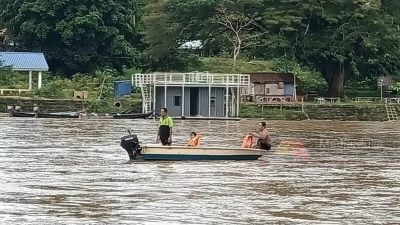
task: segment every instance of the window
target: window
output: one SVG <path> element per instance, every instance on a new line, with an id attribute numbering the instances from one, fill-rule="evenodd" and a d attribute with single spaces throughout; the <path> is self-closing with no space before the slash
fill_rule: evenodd
<path id="1" fill-rule="evenodd" d="M 270 88 L 265 88 L 265 92 L 266 96 L 268 94 L 270 94 Z"/>
<path id="2" fill-rule="evenodd" d="M 181 96 L 174 96 L 174 103 L 173 101 L 174 104 L 172 105 L 177 106 L 181 106 Z"/>
<path id="3" fill-rule="evenodd" d="M 283 82 L 279 82 L 278 85 L 278 89 L 283 89 L 284 83 Z"/>

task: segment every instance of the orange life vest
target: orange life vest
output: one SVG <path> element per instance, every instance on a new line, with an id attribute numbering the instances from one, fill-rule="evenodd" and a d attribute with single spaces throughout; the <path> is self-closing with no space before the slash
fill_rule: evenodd
<path id="1" fill-rule="evenodd" d="M 243 138 L 242 146 L 240 147 L 245 148 L 251 148 L 253 143 L 253 136 L 249 135 L 246 135 L 244 139 Z"/>
<path id="2" fill-rule="evenodd" d="M 201 136 L 200 135 L 196 135 L 196 136 L 190 139 L 188 143 L 189 146 L 196 147 L 200 145 L 200 140 Z"/>

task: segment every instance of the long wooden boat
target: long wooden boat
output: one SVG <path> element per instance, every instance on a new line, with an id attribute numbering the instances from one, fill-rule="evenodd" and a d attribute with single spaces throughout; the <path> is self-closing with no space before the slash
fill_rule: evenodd
<path id="1" fill-rule="evenodd" d="M 33 112 L 17 112 L 13 111 L 15 112 L 10 112 L 10 116 L 15 117 L 35 117 L 35 113 Z"/>
<path id="2" fill-rule="evenodd" d="M 138 113 L 122 114 L 117 114 L 113 115 L 113 118 L 116 119 L 144 119 L 149 117 L 154 113 L 152 112 L 146 114 L 142 113 Z"/>
<path id="3" fill-rule="evenodd" d="M 56 113 L 39 113 L 37 114 L 37 118 L 80 118 L 80 114 L 79 113 L 71 112 L 70 113 L 66 112 L 60 112 Z"/>
<path id="4" fill-rule="evenodd" d="M 148 160 L 256 160 L 267 153 L 267 150 L 242 148 L 234 147 L 221 147 L 203 146 L 199 147 L 179 146 L 163 146 L 160 144 L 152 144 L 140 146 L 136 135 L 129 135 L 121 138 L 121 145 L 127 152 L 131 160 L 137 159 Z"/>
<path id="5" fill-rule="evenodd" d="M 47 118 L 78 118 L 80 117 L 79 113 L 73 113 L 75 112 L 68 113 L 70 112 L 49 113 L 44 113 L 26 112 L 17 112 L 15 111 L 10 113 L 12 117 L 28 117 Z"/>

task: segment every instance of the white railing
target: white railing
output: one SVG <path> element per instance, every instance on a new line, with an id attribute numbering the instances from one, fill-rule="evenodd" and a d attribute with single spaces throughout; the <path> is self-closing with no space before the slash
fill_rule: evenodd
<path id="1" fill-rule="evenodd" d="M 0 95 L 4 95 L 5 92 L 12 93 L 18 93 L 19 95 L 24 92 L 28 92 L 32 90 L 26 89 L 0 89 Z"/>
<path id="2" fill-rule="evenodd" d="M 136 74 L 132 75 L 132 81 L 133 85 L 138 86 L 145 84 L 199 84 L 223 85 L 246 86 L 250 85 L 250 75 L 242 74 L 229 74 L 207 73 L 209 72 L 201 73 L 196 72 L 194 73 L 164 73 L 142 74 Z"/>

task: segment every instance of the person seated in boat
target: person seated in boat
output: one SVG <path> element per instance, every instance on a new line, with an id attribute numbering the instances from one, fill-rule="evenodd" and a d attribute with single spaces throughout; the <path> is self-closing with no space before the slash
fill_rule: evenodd
<path id="1" fill-rule="evenodd" d="M 188 142 L 188 146 L 194 147 L 198 147 L 200 144 L 200 139 L 202 136 L 197 134 L 196 132 L 191 132 L 190 134 L 190 138 Z"/>
<path id="2" fill-rule="evenodd" d="M 258 131 L 254 133 L 252 132 L 251 132 L 248 134 L 252 136 L 258 138 L 256 146 L 254 146 L 254 148 L 268 150 L 272 149 L 271 148 L 272 141 L 270 136 L 267 130 L 265 122 L 260 122 L 258 125 Z"/>
<path id="3" fill-rule="evenodd" d="M 168 112 L 167 108 L 161 108 L 160 113 L 159 129 L 158 131 L 157 142 L 161 141 L 162 145 L 171 145 L 172 143 L 172 133 L 173 121 L 171 117 L 169 115 L 168 117 Z"/>

